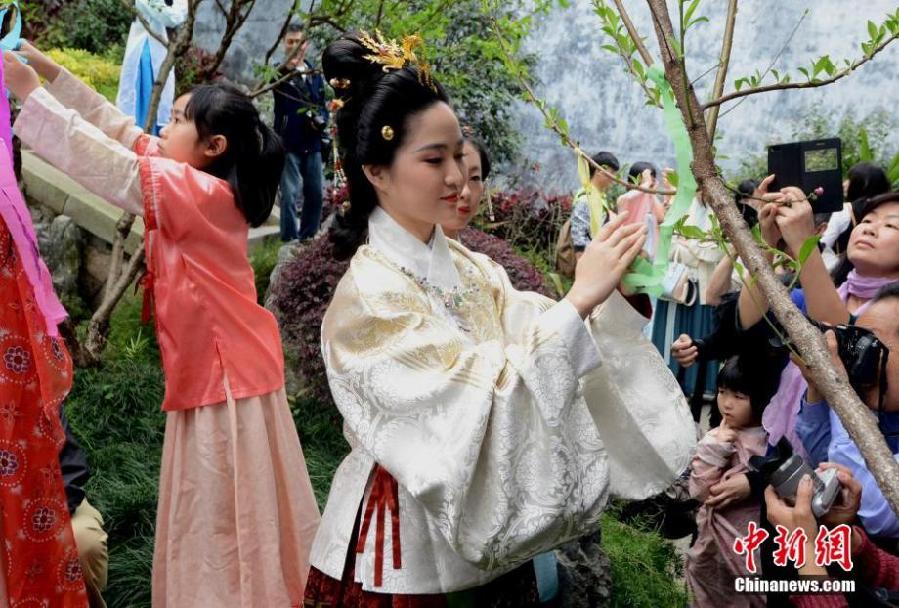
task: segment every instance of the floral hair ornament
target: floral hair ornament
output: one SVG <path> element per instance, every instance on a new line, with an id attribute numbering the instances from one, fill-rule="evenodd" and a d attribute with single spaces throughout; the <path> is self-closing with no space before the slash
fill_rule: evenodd
<path id="1" fill-rule="evenodd" d="M 394 131 L 390 125 L 384 125 L 381 130 L 381 134 L 382 138 L 386 141 L 392 141 L 395 135 Z"/>
<path id="2" fill-rule="evenodd" d="M 424 42 L 420 35 L 416 34 L 404 37 L 399 44 L 395 39 L 385 40 L 380 31 L 376 30 L 374 38 L 366 32 L 361 30 L 359 38 L 360 43 L 372 53 L 364 57 L 373 63 L 381 65 L 384 72 L 391 70 L 398 70 L 413 64 L 417 69 L 420 83 L 437 92 L 432 78 L 430 66 L 424 59 L 419 59 L 415 52 L 416 48 L 424 49 Z"/>
<path id="3" fill-rule="evenodd" d="M 331 78 L 329 81 L 330 86 L 335 89 L 346 89 L 350 88 L 351 84 L 351 80 L 346 78 Z"/>

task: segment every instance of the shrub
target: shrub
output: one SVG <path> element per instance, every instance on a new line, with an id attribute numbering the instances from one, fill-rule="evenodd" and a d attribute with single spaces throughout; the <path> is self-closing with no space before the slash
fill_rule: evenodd
<path id="1" fill-rule="evenodd" d="M 535 266 L 515 252 L 508 242 L 479 230 L 469 227 L 460 233 L 460 241 L 469 249 L 486 255 L 505 268 L 513 285 L 520 291 L 534 291 L 549 297 L 554 297 L 554 293 L 546 284 L 541 274 Z"/>
<path id="2" fill-rule="evenodd" d="M 51 46 L 82 49 L 93 53 L 104 54 L 112 46 L 122 46 L 126 39 L 132 19 L 130 11 L 125 8 L 120 0 L 75 0 L 70 2 L 66 2 L 58 9 L 57 18 L 51 21 L 41 36 L 41 43 Z"/>
<path id="3" fill-rule="evenodd" d="M 571 196 L 547 195 L 537 190 L 525 189 L 518 191 L 502 191 L 491 194 L 490 204 L 483 204 L 473 224 L 488 233 L 507 241 L 518 250 L 530 250 L 538 253 L 547 260 L 553 260 L 555 245 L 562 225 L 570 216 L 572 201 Z"/>
<path id="4" fill-rule="evenodd" d="M 48 56 L 71 72 L 80 79 L 100 93 L 114 104 L 117 94 L 121 67 L 116 59 L 109 56 L 101 56 L 84 50 L 69 48 L 63 49 L 52 49 L 47 52 Z"/>
<path id="5" fill-rule="evenodd" d="M 289 362 L 294 359 L 307 391 L 307 396 L 324 408 L 336 419 L 337 413 L 331 398 L 320 348 L 322 319 L 340 279 L 346 271 L 349 263 L 336 261 L 333 256 L 333 248 L 327 236 L 323 235 L 302 247 L 294 259 L 287 263 L 275 283 L 271 286 L 273 307 L 278 317 Z M 473 250 L 490 256 L 506 269 L 513 285 L 520 290 L 537 291 L 546 295 L 552 294 L 539 272 L 529 263 L 515 253 L 506 242 L 469 227 L 464 234 L 461 241 Z"/>

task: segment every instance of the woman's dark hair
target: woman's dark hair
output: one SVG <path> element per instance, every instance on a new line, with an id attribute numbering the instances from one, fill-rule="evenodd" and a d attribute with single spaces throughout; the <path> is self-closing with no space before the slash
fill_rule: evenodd
<path id="1" fill-rule="evenodd" d="M 753 179 L 745 179 L 739 183 L 734 194 L 734 200 L 744 219 L 750 228 L 754 227 L 758 222 L 758 215 L 756 210 L 750 205 L 743 200 L 750 197 L 758 186 L 759 182 Z"/>
<path id="2" fill-rule="evenodd" d="M 899 298 L 899 280 L 888 284 L 881 288 L 871 302 L 877 302 L 888 299 Z"/>
<path id="3" fill-rule="evenodd" d="M 481 165 L 481 176 L 482 180 L 486 180 L 488 178 L 491 171 L 491 162 L 485 146 L 480 140 L 474 137 L 467 137 L 466 141 L 472 145 L 478 152 Z"/>
<path id="4" fill-rule="evenodd" d="M 756 362 L 754 357 L 736 355 L 728 359 L 721 368 L 717 377 L 717 385 L 718 389 L 725 388 L 748 396 L 753 416 L 756 420 L 760 421 L 764 410 L 777 391 L 780 374 L 771 365 L 764 362 Z"/>
<path id="5" fill-rule="evenodd" d="M 437 81 L 425 84 L 416 66 L 408 65 L 399 69 L 383 70 L 382 66 L 365 58 L 373 52 L 362 45 L 357 34 L 352 33 L 343 36 L 329 45 L 322 54 L 322 66 L 325 78 L 335 84 L 335 92 L 344 105 L 336 114 L 338 144 L 349 192 L 350 206 L 348 211 L 336 217 L 330 237 L 334 245 L 335 257 L 341 260 L 350 258 L 367 237 L 368 218 L 378 203 L 376 191 L 363 172 L 362 165 L 391 165 L 396 152 L 406 138 L 410 118 L 440 102 L 449 103 L 447 93 Z M 389 126 L 394 135 L 389 139 L 383 138 L 382 129 Z"/>
<path id="6" fill-rule="evenodd" d="M 628 171 L 628 177 L 631 182 L 639 182 L 644 171 L 649 169 L 653 178 L 657 178 L 657 169 L 653 164 L 645 161 L 638 161 L 631 165 Z"/>
<path id="7" fill-rule="evenodd" d="M 279 137 L 261 121 L 258 111 L 247 96 L 234 86 L 222 83 L 198 85 L 192 90 L 190 99 L 185 109 L 185 118 L 194 123 L 201 141 L 217 135 L 224 136 L 227 141 L 227 148 L 205 171 L 230 183 L 237 206 L 251 226 L 256 227 L 264 223 L 271 213 L 284 163 L 285 153 Z"/>
<path id="8" fill-rule="evenodd" d="M 890 191 L 890 185 L 889 180 L 883 168 L 874 164 L 865 162 L 861 162 L 851 167 L 848 172 L 847 176 L 849 183 L 847 188 L 846 199 L 850 202 L 884 193 Z"/>

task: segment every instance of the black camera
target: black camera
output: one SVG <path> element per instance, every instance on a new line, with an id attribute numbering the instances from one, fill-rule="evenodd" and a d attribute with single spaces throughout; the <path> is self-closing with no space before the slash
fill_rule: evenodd
<path id="1" fill-rule="evenodd" d="M 823 332 L 833 330 L 837 344 L 839 357 L 845 368 L 851 386 L 860 395 L 879 385 L 880 397 L 880 406 L 886 390 L 886 369 L 889 353 L 888 347 L 882 343 L 872 331 L 855 325 L 840 325 L 832 326 L 821 323 L 807 317 L 808 322 Z M 789 342 L 778 337 L 771 340 L 773 347 L 784 347 Z M 784 330 L 780 327 L 777 335 L 786 337 Z"/>
<path id="2" fill-rule="evenodd" d="M 853 325 L 845 325 L 829 326 L 809 319 L 810 323 L 815 326 L 823 332 L 833 330 L 835 334 L 839 357 L 845 368 L 851 385 L 856 392 L 860 394 L 878 385 L 880 380 L 881 396 L 885 390 L 886 380 L 886 366 L 889 354 L 889 350 L 877 337 L 873 332 L 865 328 Z"/>
<path id="3" fill-rule="evenodd" d="M 306 111 L 306 116 L 310 123 L 313 129 L 317 131 L 323 131 L 326 126 L 326 120 L 322 118 L 319 114 L 311 110 Z"/>

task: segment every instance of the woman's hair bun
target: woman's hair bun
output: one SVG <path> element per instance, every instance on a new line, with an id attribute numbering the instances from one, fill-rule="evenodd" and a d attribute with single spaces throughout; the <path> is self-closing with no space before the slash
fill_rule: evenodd
<path id="1" fill-rule="evenodd" d="M 322 55 L 322 68 L 326 81 L 343 80 L 349 81 L 349 89 L 353 92 L 359 92 L 365 89 L 367 84 L 383 77 L 385 73 L 380 65 L 365 57 L 373 53 L 363 45 L 358 34 L 348 34 L 333 42 L 326 48 Z M 352 97 L 352 94 L 341 94 L 337 91 L 340 97 Z"/>

